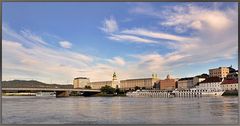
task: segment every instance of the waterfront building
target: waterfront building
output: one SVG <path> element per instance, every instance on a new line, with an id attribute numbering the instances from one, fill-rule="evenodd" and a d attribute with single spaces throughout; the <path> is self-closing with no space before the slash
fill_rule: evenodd
<path id="1" fill-rule="evenodd" d="M 200 80 L 197 78 L 194 79 L 194 77 L 185 77 L 187 78 L 182 78 L 177 81 L 178 89 L 181 90 L 186 90 L 190 88 L 194 87 L 194 81 L 196 81 L 196 82 Z"/>
<path id="2" fill-rule="evenodd" d="M 218 91 L 219 91 L 223 90 L 221 86 L 221 84 L 223 80 L 222 78 L 218 77 L 210 77 L 208 78 L 207 78 L 203 81 L 199 83 L 199 87 L 197 87 L 201 90 Z"/>
<path id="3" fill-rule="evenodd" d="M 222 89 L 225 91 L 229 91 L 238 90 L 238 84 L 239 86 L 238 81 L 238 79 L 231 79 L 227 78 L 229 79 L 224 79 L 222 83 L 221 84 Z"/>
<path id="4" fill-rule="evenodd" d="M 218 67 L 220 68 L 209 69 L 209 73 L 210 77 L 217 77 L 224 78 L 230 73 L 229 68 L 230 67 Z"/>
<path id="5" fill-rule="evenodd" d="M 227 78 L 234 79 L 238 79 L 238 71 L 234 71 L 236 72 L 232 72 L 227 75 Z"/>
<path id="6" fill-rule="evenodd" d="M 112 81 L 98 81 L 96 82 L 92 82 L 88 83 L 88 86 L 90 86 L 92 90 L 93 89 L 101 89 L 101 87 L 103 87 L 107 85 L 107 86 L 111 86 L 112 88 Z"/>
<path id="7" fill-rule="evenodd" d="M 134 87 L 138 87 L 142 89 L 153 89 L 154 83 L 158 81 L 160 79 L 158 79 L 156 74 L 154 74 L 153 73 L 152 78 L 145 78 L 133 79 L 121 80 L 120 83 L 120 88 L 126 90 L 131 90 L 136 88 Z"/>
<path id="8" fill-rule="evenodd" d="M 113 76 L 112 81 L 104 81 L 90 82 L 90 79 L 85 77 L 80 77 L 74 78 L 73 82 L 74 88 L 85 88 L 85 86 L 90 86 L 92 90 L 93 89 L 100 89 L 102 87 L 108 85 L 106 86 L 110 86 L 114 88 L 120 88 L 120 83 L 117 79 L 117 76 L 115 72 L 114 71 L 112 78 Z"/>
<path id="9" fill-rule="evenodd" d="M 203 81 L 210 76 L 207 74 L 200 74 L 202 75 L 198 75 L 194 77 L 193 78 L 193 86 L 195 86 L 199 85 L 199 83 Z"/>
<path id="10" fill-rule="evenodd" d="M 210 77 L 206 74 L 201 74 L 203 75 L 198 75 L 194 77 L 190 77 L 182 78 L 177 81 L 177 88 L 180 90 L 187 90 L 196 86 L 200 84 L 199 83 L 203 81 L 207 78 Z"/>
<path id="11" fill-rule="evenodd" d="M 74 78 L 73 83 L 74 88 L 85 88 L 85 87 L 90 81 L 90 79 L 85 77 L 76 77 L 78 78 Z"/>
<path id="12" fill-rule="evenodd" d="M 171 75 L 167 75 L 166 79 L 157 81 L 156 84 L 156 89 L 165 90 L 173 90 L 177 87 L 176 82 L 177 81 L 169 76 Z"/>
<path id="13" fill-rule="evenodd" d="M 117 79 L 117 76 L 115 72 L 114 72 L 112 77 L 112 81 L 101 81 L 93 82 L 89 82 L 88 85 L 89 87 L 90 85 L 91 89 L 102 89 L 100 88 L 106 86 L 106 85 L 111 87 L 114 88 L 120 88 L 120 83 Z"/>

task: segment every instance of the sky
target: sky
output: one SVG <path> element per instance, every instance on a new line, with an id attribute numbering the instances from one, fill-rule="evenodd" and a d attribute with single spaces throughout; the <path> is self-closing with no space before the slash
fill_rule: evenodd
<path id="1" fill-rule="evenodd" d="M 63 84 L 72 83 L 74 77 L 90 77 L 90 81 L 100 81 L 111 80 L 113 72 L 116 72 L 118 79 L 142 78 L 151 77 L 152 73 L 156 73 L 160 79 L 165 79 L 168 73 L 173 78 L 189 77 L 204 73 L 208 73 L 208 69 L 223 66 L 237 68 L 238 62 L 237 58 L 238 54 L 238 4 L 233 2 L 208 2 L 204 3 L 198 2 L 195 3 L 187 2 L 99 2 L 20 2 L 3 2 L 2 21 L 2 80 L 9 80 L 17 79 L 24 80 L 36 80 L 48 83 L 54 83 Z"/>

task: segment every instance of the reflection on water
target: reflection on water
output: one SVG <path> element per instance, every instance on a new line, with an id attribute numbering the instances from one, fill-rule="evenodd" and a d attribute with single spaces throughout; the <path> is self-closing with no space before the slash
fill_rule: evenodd
<path id="1" fill-rule="evenodd" d="M 31 96 L 33 97 L 16 97 L 12 96 L 10 97 L 3 97 L 2 102 L 2 122 L 5 124 L 238 124 L 238 97 L 213 97 L 191 98 L 140 98 L 118 97 L 78 97 L 56 98 L 42 98 Z"/>

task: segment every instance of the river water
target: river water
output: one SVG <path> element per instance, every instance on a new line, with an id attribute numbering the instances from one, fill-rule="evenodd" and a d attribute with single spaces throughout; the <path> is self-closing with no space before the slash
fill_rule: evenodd
<path id="1" fill-rule="evenodd" d="M 119 97 L 76 97 L 54 98 L 41 98 L 33 96 L 28 97 L 18 96 L 3 96 L 2 101 L 2 123 L 5 124 L 238 124 L 239 107 L 238 104 L 238 97 L 212 97 L 190 98 L 141 98 Z"/>

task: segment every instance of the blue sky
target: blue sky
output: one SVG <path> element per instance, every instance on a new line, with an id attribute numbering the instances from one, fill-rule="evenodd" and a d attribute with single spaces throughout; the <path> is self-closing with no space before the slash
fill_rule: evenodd
<path id="1" fill-rule="evenodd" d="M 161 79 L 165 78 L 167 74 L 177 77 L 183 77 L 192 76 L 204 73 L 208 73 L 208 69 L 221 66 L 232 66 L 237 69 L 237 53 L 238 23 L 237 3 L 198 3 L 185 3 L 163 2 L 155 3 L 147 2 L 143 3 L 131 2 L 106 2 L 102 3 L 92 2 L 80 2 L 76 3 L 72 2 L 52 3 L 37 2 L 29 3 L 30 2 L 18 3 L 10 2 L 8 3 L 3 3 L 3 42 L 3 80 L 20 79 L 34 79 L 49 83 L 50 81 L 56 83 L 70 83 L 74 77 L 81 76 L 89 76 L 91 81 L 106 80 L 110 80 L 113 72 L 117 72 L 119 79 L 135 78 L 142 77 L 150 77 L 152 73 L 157 73 Z"/>

